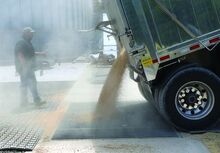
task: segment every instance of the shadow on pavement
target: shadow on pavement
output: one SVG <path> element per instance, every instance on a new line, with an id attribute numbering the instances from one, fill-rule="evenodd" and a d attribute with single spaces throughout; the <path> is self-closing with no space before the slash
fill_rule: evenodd
<path id="1" fill-rule="evenodd" d="M 111 138 L 136 138 L 159 137 L 178 137 L 176 132 L 170 125 L 165 122 L 154 108 L 148 103 L 136 103 L 119 105 L 117 108 L 117 112 L 110 118 L 100 118 L 94 121 L 92 117 L 97 103 L 75 103 L 70 106 L 54 135 L 52 139 L 56 140 L 59 139 L 88 139 Z"/>

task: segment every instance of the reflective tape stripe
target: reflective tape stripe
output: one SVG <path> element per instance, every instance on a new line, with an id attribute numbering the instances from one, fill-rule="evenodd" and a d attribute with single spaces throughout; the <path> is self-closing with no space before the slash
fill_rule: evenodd
<path id="1" fill-rule="evenodd" d="M 218 37 L 216 38 L 214 38 L 210 40 L 209 41 L 210 44 L 219 42 L 220 40 L 220 38 Z"/>
<path id="2" fill-rule="evenodd" d="M 200 44 L 196 44 L 192 46 L 191 45 L 190 50 L 200 49 L 198 48 L 200 48 Z"/>
<path id="3" fill-rule="evenodd" d="M 170 55 L 168 55 L 160 57 L 160 59 L 161 61 L 166 60 L 170 58 Z"/>
<path id="4" fill-rule="evenodd" d="M 155 58 L 153 61 L 154 64 L 158 62 L 157 58 L 156 60 Z"/>

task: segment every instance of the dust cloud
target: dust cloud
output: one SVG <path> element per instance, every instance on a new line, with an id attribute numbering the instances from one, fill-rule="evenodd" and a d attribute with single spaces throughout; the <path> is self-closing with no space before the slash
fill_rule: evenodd
<path id="1" fill-rule="evenodd" d="M 53 66 L 58 62 L 73 62 L 76 58 L 89 52 L 91 52 L 91 49 L 96 50 L 100 49 L 102 47 L 99 42 L 102 38 L 100 34 L 97 36 L 97 32 L 83 33 L 79 31 L 83 29 L 89 29 L 97 24 L 102 18 L 102 14 L 95 10 L 94 11 L 95 5 L 93 0 L 36 0 L 0 0 L 0 16 L 1 20 L 0 25 L 0 32 L 1 36 L 0 41 L 0 73 L 9 78 L 0 77 L 0 112 L 6 111 L 9 112 L 19 107 L 20 99 L 20 91 L 19 87 L 20 82 L 18 74 L 16 75 L 14 64 L 14 49 L 17 42 L 22 39 L 22 31 L 24 27 L 32 27 L 35 31 L 32 43 L 36 52 L 42 51 L 47 53 L 47 57 L 43 58 L 44 59 L 37 58 L 37 62 L 42 60 L 47 61 Z M 47 79 L 53 81 L 51 77 Z M 4 80 L 9 80 L 6 84 Z M 61 74 L 53 74 L 57 76 Z M 43 88 L 40 85 L 39 88 Z"/>

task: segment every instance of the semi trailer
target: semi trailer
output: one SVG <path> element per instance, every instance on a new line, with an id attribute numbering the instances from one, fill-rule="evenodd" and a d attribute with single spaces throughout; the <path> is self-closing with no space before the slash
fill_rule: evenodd
<path id="1" fill-rule="evenodd" d="M 115 38 L 118 45 L 125 48 L 129 57 L 129 69 L 131 79 L 137 82 L 140 92 L 148 101 L 154 104 L 160 114 L 171 123 L 180 129 L 190 131 L 203 130 L 217 122 L 220 114 L 220 59 L 220 0 L 103 0 L 104 7 L 108 17 L 108 21 L 101 22 L 97 27 L 97 29 L 107 32 Z"/>

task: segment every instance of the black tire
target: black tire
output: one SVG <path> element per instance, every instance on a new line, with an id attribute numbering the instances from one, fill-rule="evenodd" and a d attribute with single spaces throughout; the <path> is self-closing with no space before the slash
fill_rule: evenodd
<path id="1" fill-rule="evenodd" d="M 169 120 L 177 127 L 184 130 L 191 131 L 199 130 L 203 130 L 214 123 L 219 119 L 220 111 L 220 94 L 218 93 L 220 90 L 220 81 L 219 77 L 209 70 L 199 67 L 191 67 L 183 69 L 178 72 L 168 79 L 163 82 L 165 82 L 160 89 L 158 103 L 159 107 L 159 111 L 163 114 L 163 116 Z M 184 94 L 185 91 L 190 93 Z M 205 95 L 207 95 L 207 99 Z M 198 104 L 203 103 L 200 105 Z"/>

